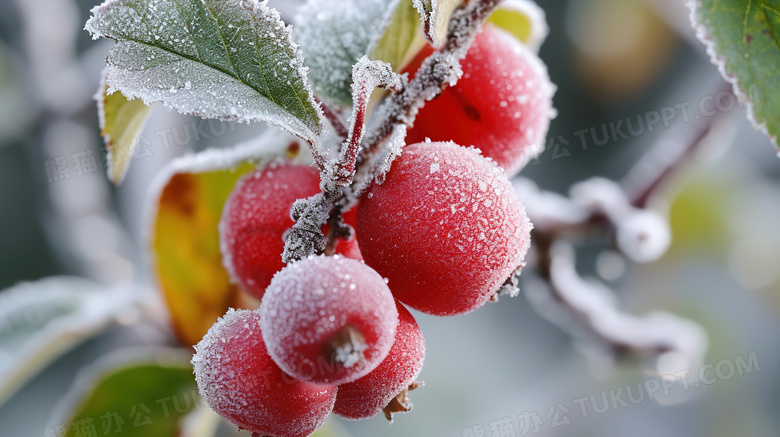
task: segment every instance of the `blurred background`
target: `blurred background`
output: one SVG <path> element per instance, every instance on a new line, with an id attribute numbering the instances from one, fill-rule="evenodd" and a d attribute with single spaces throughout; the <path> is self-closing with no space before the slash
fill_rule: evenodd
<path id="1" fill-rule="evenodd" d="M 598 175 L 619 180 L 655 143 L 693 128 L 703 107 L 722 111 L 710 137 L 707 151 L 684 168 L 665 189 L 663 211 L 668 214 L 673 240 L 667 255 L 655 262 L 616 270 L 605 267 L 603 253 L 607 242 L 586 240 L 580 247 L 577 267 L 584 275 L 598 278 L 614 290 L 620 308 L 636 315 L 662 309 L 698 322 L 710 337 L 705 363 L 713 365 L 706 374 L 717 381 L 685 389 L 684 396 L 661 396 L 630 402 L 620 387 L 641 387 L 647 394 L 659 378 L 640 362 L 629 361 L 606 367 L 582 352 L 570 336 L 535 312 L 525 297 L 507 298 L 461 318 L 441 319 L 415 313 L 426 337 L 425 387 L 414 392 L 415 412 L 397 416 L 391 427 L 380 417 L 360 422 L 336 421 L 337 434 L 361 436 L 627 436 L 776 436 L 780 427 L 780 231 L 780 162 L 771 143 L 746 120 L 746 109 L 732 101 L 716 101 L 725 84 L 689 25 L 688 12 L 681 0 L 548 0 L 541 3 L 551 32 L 539 51 L 558 90 L 553 100 L 559 116 L 551 124 L 546 151 L 520 173 L 544 189 L 565 194 L 573 183 Z M 93 98 L 111 41 L 92 41 L 83 27 L 95 0 L 0 0 L 0 288 L 56 275 L 75 275 L 112 289 L 133 285 L 155 300 L 146 252 L 144 217 L 150 183 L 159 170 L 174 157 L 213 147 L 228 147 L 264 131 L 263 125 L 238 125 L 203 136 L 174 136 L 174 129 L 197 120 L 155 107 L 125 182 L 118 188 L 110 184 L 100 163 L 105 157 Z M 165 324 L 120 323 L 64 354 L 0 405 L 0 428 L 6 436 L 51 436 L 51 417 L 81 371 L 111 351 L 152 344 L 175 345 Z M 269 1 L 288 18 L 293 16 L 297 1 Z M 664 117 L 656 125 L 628 128 L 629 120 L 647 120 L 653 113 Z M 750 362 L 749 372 L 728 373 L 742 362 Z M 624 136 L 609 130 L 622 120 Z"/>

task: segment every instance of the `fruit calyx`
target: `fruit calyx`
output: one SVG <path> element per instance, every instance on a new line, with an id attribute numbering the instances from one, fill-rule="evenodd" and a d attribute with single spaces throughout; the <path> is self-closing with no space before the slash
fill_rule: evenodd
<path id="1" fill-rule="evenodd" d="M 383 409 L 384 415 L 391 425 L 393 421 L 392 413 L 408 412 L 412 410 L 413 406 L 408 396 L 408 392 L 424 385 L 424 382 L 420 381 L 414 381 L 407 388 L 403 390 L 395 397 Z"/>
<path id="2" fill-rule="evenodd" d="M 351 367 L 361 362 L 365 361 L 364 353 L 368 348 L 363 335 L 358 329 L 350 325 L 346 325 L 339 330 L 334 336 L 329 343 L 330 355 L 336 363 L 338 363 L 347 368 Z"/>
<path id="3" fill-rule="evenodd" d="M 518 268 L 513 271 L 507 279 L 497 290 L 491 297 L 489 301 L 494 303 L 499 301 L 500 296 L 516 297 L 520 294 L 519 283 L 519 277 L 525 264 L 523 262 Z"/>

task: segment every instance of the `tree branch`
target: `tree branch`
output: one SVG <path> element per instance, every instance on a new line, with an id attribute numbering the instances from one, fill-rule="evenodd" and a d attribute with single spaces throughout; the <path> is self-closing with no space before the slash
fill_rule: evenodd
<path id="1" fill-rule="evenodd" d="M 696 155 L 700 148 L 705 142 L 703 141 L 723 114 L 719 112 L 712 116 L 706 117 L 697 123 L 693 123 L 692 129 L 686 132 L 672 131 L 667 135 L 631 169 L 625 178 L 623 184 L 629 194 L 631 204 L 638 208 L 645 208 L 655 193 Z M 729 84 L 714 95 L 719 95 L 723 92 L 733 93 L 732 86 Z"/>

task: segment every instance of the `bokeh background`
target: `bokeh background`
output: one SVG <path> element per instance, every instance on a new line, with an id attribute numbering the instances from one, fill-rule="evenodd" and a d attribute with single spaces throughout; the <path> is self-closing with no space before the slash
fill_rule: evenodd
<path id="1" fill-rule="evenodd" d="M 656 263 L 629 266 L 621 275 L 598 268 L 605 241 L 586 241 L 581 244 L 578 269 L 609 284 L 623 310 L 637 315 L 663 309 L 698 322 L 708 333 L 710 346 L 704 363 L 754 359 L 753 371 L 687 390 L 685 396 L 653 399 L 583 415 L 576 400 L 593 395 L 600 406 L 603 392 L 657 378 L 643 362 L 627 361 L 608 366 L 588 356 L 569 335 L 536 313 L 523 295 L 452 320 L 416 314 L 427 341 L 427 358 L 421 377 L 427 386 L 413 393 L 414 413 L 398 416 L 391 427 L 380 417 L 360 422 L 337 421 L 344 435 L 365 436 L 626 436 L 776 436 L 780 427 L 780 231 L 780 162 L 771 143 L 747 122 L 745 108 L 733 107 L 720 117 L 707 141 L 712 143 L 663 190 L 674 241 L 668 253 Z M 265 130 L 264 125 L 239 126 L 223 135 L 170 143 L 154 133 L 196 120 L 155 108 L 146 127 L 149 153 L 134 162 L 123 185 L 114 188 L 101 171 L 79 174 L 73 157 L 89 152 L 101 157 L 102 145 L 93 97 L 111 41 L 92 41 L 83 27 L 95 0 L 0 0 L 0 289 L 22 282 L 62 274 L 86 277 L 108 287 L 153 283 L 145 255 L 143 209 L 153 176 L 174 157 L 213 147 L 228 147 Z M 553 101 L 559 114 L 550 127 L 548 150 L 521 173 L 542 188 L 565 194 L 573 183 L 596 175 L 619 180 L 653 145 L 691 129 L 702 102 L 719 94 L 725 84 L 689 25 L 688 12 L 681 0 L 549 0 L 542 2 L 551 32 L 539 51 L 558 90 Z M 69 351 L 0 406 L 0 434 L 11 436 L 43 436 L 52 412 L 83 369 L 111 351 L 149 344 L 174 344 L 164 325 L 130 325 L 115 327 Z M 669 121 L 625 138 L 603 138 L 610 123 L 675 108 Z M 297 1 L 271 0 L 270 4 L 292 18 Z M 539 416 L 539 427 L 523 431 L 520 416 Z M 70 170 L 66 179 L 51 169 L 64 161 Z"/>

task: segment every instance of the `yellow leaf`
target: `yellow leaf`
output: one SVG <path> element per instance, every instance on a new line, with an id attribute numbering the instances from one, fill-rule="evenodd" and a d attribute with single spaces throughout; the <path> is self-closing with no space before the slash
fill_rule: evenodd
<path id="1" fill-rule="evenodd" d="M 536 3 L 530 0 L 506 0 L 501 5 L 489 18 L 488 22 L 512 34 L 534 51 L 538 51 L 549 31 L 544 12 Z"/>
<path id="2" fill-rule="evenodd" d="M 423 18 L 423 34 L 433 47 L 438 48 L 442 46 L 446 39 L 450 18 L 455 9 L 460 5 L 462 0 L 415 0 L 414 4 L 420 14 Z"/>
<path id="3" fill-rule="evenodd" d="M 280 131 L 270 131 L 265 135 L 250 143 L 228 150 L 208 150 L 199 154 L 180 158 L 172 162 L 163 170 L 156 186 L 161 187 L 154 201 L 150 223 L 152 227 L 151 238 L 152 263 L 159 285 L 170 313 L 174 331 L 184 345 L 195 345 L 216 320 L 230 307 L 244 308 L 254 306 L 230 280 L 220 253 L 218 227 L 224 203 L 237 180 L 259 164 L 278 157 L 301 158 L 299 141 Z"/>
<path id="4" fill-rule="evenodd" d="M 108 88 L 104 75 L 98 94 L 98 105 L 101 133 L 107 148 L 109 165 L 108 170 L 108 177 L 113 183 L 118 185 L 123 179 L 133 158 L 133 153 L 138 142 L 139 134 L 145 123 L 151 108 L 138 99 L 128 100 L 121 92 L 117 91 L 112 94 L 107 94 Z"/>

